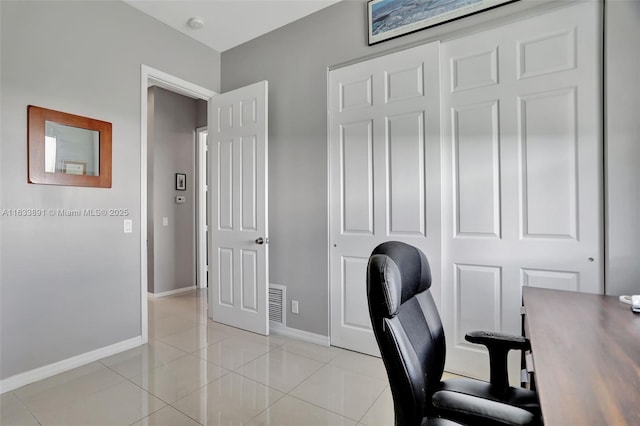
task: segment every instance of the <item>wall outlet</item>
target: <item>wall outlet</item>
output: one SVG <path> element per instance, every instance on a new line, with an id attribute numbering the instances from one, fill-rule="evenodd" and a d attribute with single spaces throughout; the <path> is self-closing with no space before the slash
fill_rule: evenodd
<path id="1" fill-rule="evenodd" d="M 128 219 L 124 219 L 124 233 L 132 233 L 132 220 Z"/>
<path id="2" fill-rule="evenodd" d="M 291 310 L 293 314 L 298 314 L 299 312 L 299 304 L 297 300 L 292 300 L 291 303 Z"/>
<path id="3" fill-rule="evenodd" d="M 163 217 L 162 220 L 162 226 L 166 227 L 167 225 L 168 227 L 168 217 Z"/>

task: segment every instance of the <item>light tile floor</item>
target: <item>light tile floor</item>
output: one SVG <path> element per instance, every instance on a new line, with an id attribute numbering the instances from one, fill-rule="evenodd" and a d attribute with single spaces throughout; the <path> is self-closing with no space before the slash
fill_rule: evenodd
<path id="1" fill-rule="evenodd" d="M 384 367 L 380 359 L 333 347 L 324 347 L 277 335 L 265 337 L 207 320 L 205 290 L 195 290 L 176 296 L 149 300 L 149 343 L 1 395 L 0 400 L 0 426 L 55 425 L 137 426 L 260 425 L 317 425 L 336 426 L 345 425 L 380 426 L 393 424 L 393 405 Z"/>

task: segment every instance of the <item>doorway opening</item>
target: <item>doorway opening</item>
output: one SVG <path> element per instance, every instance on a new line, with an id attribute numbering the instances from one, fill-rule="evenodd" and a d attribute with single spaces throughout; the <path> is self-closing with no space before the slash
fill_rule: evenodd
<path id="1" fill-rule="evenodd" d="M 144 65 L 142 65 L 141 74 L 141 155 L 141 225 L 141 242 L 141 277 L 140 281 L 141 299 L 141 334 L 143 343 L 148 342 L 148 307 L 147 298 L 149 278 L 149 223 L 150 217 L 149 204 L 149 150 L 148 137 L 149 133 L 147 116 L 149 117 L 148 88 L 154 86 L 194 99 L 202 100 L 208 103 L 217 93 L 205 88 Z M 200 245 L 196 245 L 196 271 L 202 258 L 200 254 Z M 199 193 L 194 179 L 191 183 L 197 201 Z M 198 169 L 195 154 L 191 160 L 196 172 Z M 169 224 L 169 218 L 162 217 L 162 225 Z M 181 202 L 180 195 L 175 195 L 174 199 L 177 204 Z M 191 232 L 201 229 L 194 226 Z M 201 241 L 204 236 L 198 236 L 197 241 Z M 180 173 L 177 169 L 174 173 Z M 189 184 L 187 180 L 187 188 Z"/>

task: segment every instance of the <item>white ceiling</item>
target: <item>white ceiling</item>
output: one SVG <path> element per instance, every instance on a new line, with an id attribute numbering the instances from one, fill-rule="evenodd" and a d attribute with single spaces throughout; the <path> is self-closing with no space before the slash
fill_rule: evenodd
<path id="1" fill-rule="evenodd" d="M 122 0 L 130 5 L 183 33 L 220 52 L 227 50 L 322 9 L 341 0 Z M 202 17 L 207 25 L 200 29 L 193 29 L 189 27 L 188 22 L 191 17 Z"/>

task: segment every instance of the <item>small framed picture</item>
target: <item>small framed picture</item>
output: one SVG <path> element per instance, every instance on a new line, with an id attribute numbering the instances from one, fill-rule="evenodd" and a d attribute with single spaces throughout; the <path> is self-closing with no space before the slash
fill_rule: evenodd
<path id="1" fill-rule="evenodd" d="M 174 189 L 184 191 L 186 190 L 186 174 L 180 173 L 176 173 L 175 176 L 175 184 L 176 188 Z"/>

